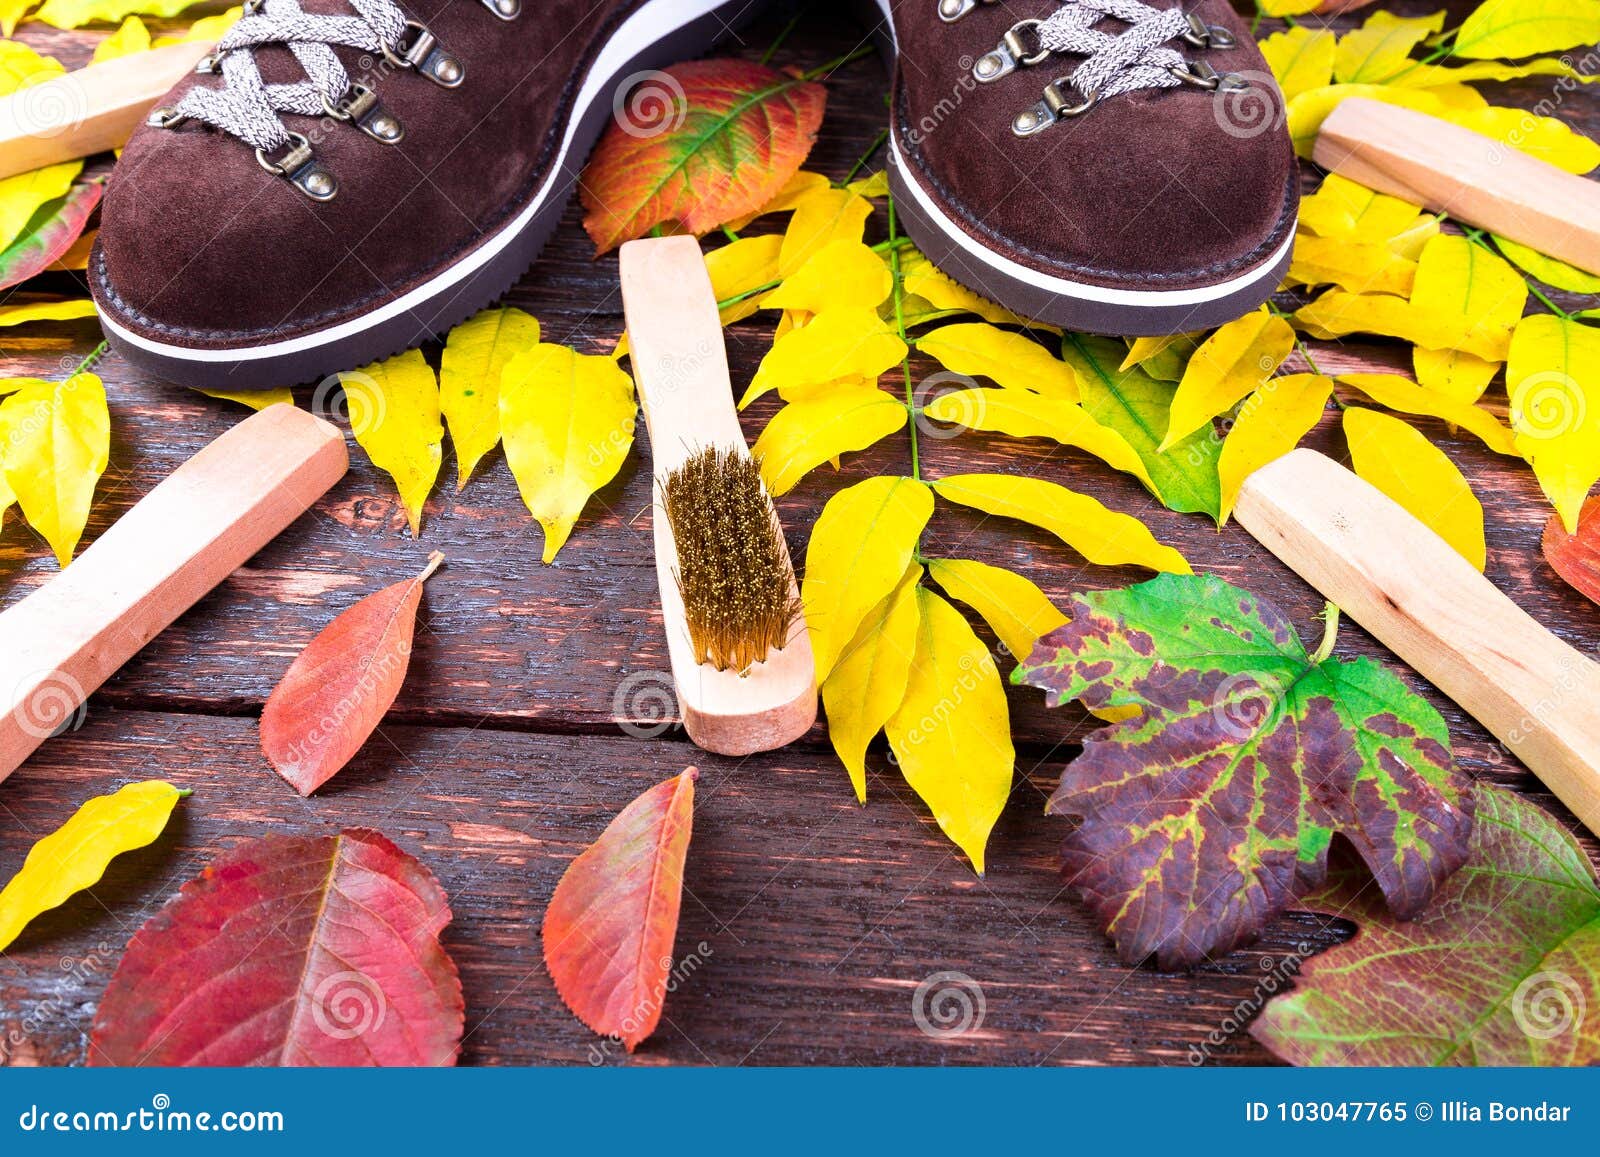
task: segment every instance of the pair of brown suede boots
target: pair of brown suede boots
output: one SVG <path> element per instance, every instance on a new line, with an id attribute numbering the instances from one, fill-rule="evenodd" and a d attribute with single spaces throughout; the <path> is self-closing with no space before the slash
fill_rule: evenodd
<path id="1" fill-rule="evenodd" d="M 758 6 L 755 0 L 255 0 L 218 48 L 130 141 L 110 184 L 88 276 L 110 342 L 131 361 L 176 383 L 238 390 L 298 383 L 380 358 L 438 335 L 502 295 L 525 272 L 555 227 L 590 149 L 636 75 L 702 53 Z M 1128 335 L 1184 332 L 1216 325 L 1254 308 L 1275 289 L 1288 262 L 1298 204 L 1295 162 L 1278 89 L 1241 20 L 1224 0 L 869 0 L 867 18 L 894 63 L 888 176 L 906 232 L 945 272 L 1018 313 L 1071 329 Z"/>

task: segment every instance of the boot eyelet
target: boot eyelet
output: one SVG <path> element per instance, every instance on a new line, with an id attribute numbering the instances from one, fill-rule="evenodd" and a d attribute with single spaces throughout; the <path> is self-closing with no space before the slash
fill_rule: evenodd
<path id="1" fill-rule="evenodd" d="M 1232 33 L 1220 26 L 1208 25 L 1198 14 L 1190 13 L 1186 17 L 1189 29 L 1181 38 L 1196 48 L 1230 49 L 1236 46 L 1236 40 Z"/>
<path id="2" fill-rule="evenodd" d="M 383 54 L 390 63 L 400 68 L 413 68 L 433 82 L 445 88 L 456 88 L 464 81 L 465 70 L 461 60 L 444 49 L 431 31 L 424 25 L 415 21 L 407 21 L 406 34 L 395 48 L 383 47 Z"/>
<path id="3" fill-rule="evenodd" d="M 150 127 L 165 129 L 176 129 L 189 119 L 186 115 L 179 112 L 171 106 L 163 106 L 153 109 L 147 116 L 145 124 Z"/>
<path id="4" fill-rule="evenodd" d="M 259 164 L 270 174 L 287 179 L 311 199 L 321 202 L 331 201 L 337 195 L 338 183 L 334 175 L 317 160 L 307 137 L 299 132 L 289 132 L 289 148 L 276 158 L 270 157 L 266 149 L 256 148 L 255 154 Z"/>
<path id="5" fill-rule="evenodd" d="M 336 104 L 324 99 L 324 107 L 328 115 L 339 121 L 353 122 L 360 131 L 381 143 L 396 144 L 404 138 L 404 128 L 397 118 L 383 106 L 372 89 L 359 83 L 352 83 L 344 99 Z"/>
<path id="6" fill-rule="evenodd" d="M 1015 135 L 1023 138 L 1030 137 L 1046 130 L 1060 120 L 1073 118 L 1085 114 L 1099 103 L 1100 97 L 1098 92 L 1090 92 L 1080 101 L 1074 104 L 1067 91 L 1068 78 L 1062 77 L 1044 87 L 1042 99 L 1033 106 L 1018 114 L 1014 119 L 1012 129 Z"/>
<path id="7" fill-rule="evenodd" d="M 521 10 L 521 0 L 481 0 L 492 14 L 504 21 L 510 21 L 516 19 Z"/>
<path id="8" fill-rule="evenodd" d="M 991 4 L 998 0 L 939 0 L 938 13 L 940 19 L 946 23 L 953 23 L 961 19 L 977 7 L 980 3 Z"/>
<path id="9" fill-rule="evenodd" d="M 1043 47 L 1037 31 L 1044 21 L 1036 19 L 1026 19 L 1015 24 L 1009 29 L 996 49 L 979 58 L 973 65 L 973 78 L 981 83 L 990 83 L 1008 75 L 1020 67 L 1036 65 L 1048 59 L 1051 53 Z M 1033 44 L 1028 44 L 1024 34 L 1031 34 Z"/>

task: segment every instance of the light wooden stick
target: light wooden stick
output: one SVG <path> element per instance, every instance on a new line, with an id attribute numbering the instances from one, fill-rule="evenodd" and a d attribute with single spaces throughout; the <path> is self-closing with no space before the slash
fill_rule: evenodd
<path id="1" fill-rule="evenodd" d="M 0 779 L 7 777 L 46 738 L 70 719 L 88 695 L 171 623 L 294 521 L 346 473 L 348 462 L 343 436 L 335 427 L 294 406 L 276 405 L 248 418 L 208 445 L 154 488 L 58 576 L 0 615 Z"/>
<path id="2" fill-rule="evenodd" d="M 808 631 L 800 624 L 787 644 L 743 675 L 696 663 L 676 574 L 677 548 L 662 502 L 662 480 L 697 452 L 713 446 L 748 456 L 748 449 L 737 418 L 716 301 L 697 241 L 689 236 L 630 242 L 621 249 L 621 281 L 631 360 L 649 430 L 654 472 L 654 538 L 658 579 L 670 659 L 685 727 L 693 742 L 719 754 L 742 755 L 783 746 L 804 734 L 815 721 L 817 711 L 814 660 Z M 791 589 L 797 592 L 790 565 Z"/>
<path id="3" fill-rule="evenodd" d="M 215 47 L 213 43 L 199 42 L 172 45 L 107 61 L 24 88 L 0 100 L 0 179 L 49 165 L 121 147 L 155 104 Z"/>
<path id="4" fill-rule="evenodd" d="M 1411 201 L 1506 237 L 1596 274 L 1600 274 L 1600 183 L 1564 171 L 1501 142 L 1427 114 L 1364 98 L 1347 98 L 1324 121 L 1314 147 L 1314 162 L 1368 187 Z"/>
<path id="5" fill-rule="evenodd" d="M 1553 635 L 1521 609 L 1424 524 L 1349 470 L 1312 450 L 1299 449 L 1259 470 L 1245 481 L 1236 509 L 1238 521 L 1273 553 L 1491 731 L 1535 773 L 1591 831 L 1600 834 L 1600 665 Z"/>

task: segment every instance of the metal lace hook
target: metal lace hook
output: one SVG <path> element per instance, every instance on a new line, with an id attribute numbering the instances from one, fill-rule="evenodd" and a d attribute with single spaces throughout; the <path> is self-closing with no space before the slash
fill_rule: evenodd
<path id="1" fill-rule="evenodd" d="M 1015 24 L 1006 32 L 999 45 L 974 63 L 972 72 L 975 79 L 981 83 L 990 83 L 1008 75 L 1019 67 L 1036 65 L 1046 60 L 1052 54 L 1043 45 L 1037 30 L 1045 23 L 1038 19 L 1026 19 Z M 1029 45 L 1024 34 L 1032 35 L 1033 44 Z"/>

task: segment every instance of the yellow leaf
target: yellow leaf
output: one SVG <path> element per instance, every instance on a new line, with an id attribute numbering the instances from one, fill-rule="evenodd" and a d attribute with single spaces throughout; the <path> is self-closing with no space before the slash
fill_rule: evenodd
<path id="1" fill-rule="evenodd" d="M 1412 261 L 1417 260 L 1428 241 L 1440 234 L 1440 217 L 1429 216 L 1423 218 L 1406 230 L 1391 237 L 1388 242 L 1388 247 L 1400 257 Z"/>
<path id="2" fill-rule="evenodd" d="M 1330 173 L 1316 193 L 1301 200 L 1300 227 L 1323 237 L 1332 238 L 1354 236 L 1362 240 L 1384 243 L 1416 226 L 1423 213 L 1422 207 L 1395 197 L 1378 193 L 1344 177 Z"/>
<path id="3" fill-rule="evenodd" d="M 257 411 L 279 404 L 294 404 L 292 392 L 289 388 L 274 388 L 276 389 L 230 392 L 199 389 L 198 392 L 215 399 L 237 403 Z"/>
<path id="4" fill-rule="evenodd" d="M 848 451 L 860 451 L 904 427 L 909 413 L 902 402 L 875 387 L 842 386 L 815 397 L 792 402 L 777 413 L 762 432 L 752 450 L 761 463 L 762 476 L 773 496 L 784 495 L 814 468 Z"/>
<path id="5" fill-rule="evenodd" d="M 1333 380 L 1317 374 L 1293 374 L 1271 379 L 1246 400 L 1224 442 L 1218 465 L 1221 488 L 1221 523 L 1227 522 L 1245 480 L 1255 471 L 1292 450 L 1319 422 L 1333 389 Z"/>
<path id="6" fill-rule="evenodd" d="M 1392 374 L 1348 374 L 1336 376 L 1338 382 L 1353 387 L 1381 406 L 1401 412 L 1438 418 L 1467 430 L 1497 453 L 1514 456 L 1518 453 L 1510 432 L 1486 410 L 1425 388 L 1401 376 Z"/>
<path id="7" fill-rule="evenodd" d="M 1119 470 L 1134 475 L 1154 493 L 1158 490 L 1134 448 L 1118 432 L 1099 423 L 1078 404 L 1019 390 L 977 388 L 957 391 L 939 396 L 925 407 L 926 414 L 934 419 L 971 428 L 1002 433 L 1014 437 L 1044 437 L 1088 451 Z"/>
<path id="8" fill-rule="evenodd" d="M 113 794 L 93 798 L 84 803 L 66 823 L 34 844 L 22 867 L 0 893 L 0 952 L 7 948 L 35 917 L 66 902 L 72 895 L 97 883 L 112 859 L 125 852 L 149 845 L 160 836 L 178 800 L 190 794 L 158 779 L 128 784 Z"/>
<path id="9" fill-rule="evenodd" d="M 906 477 L 875 477 L 841 490 L 828 501 L 814 527 L 808 546 L 801 595 L 819 683 L 827 683 L 835 666 L 873 608 L 887 598 L 904 577 L 913 560 L 917 543 L 934 509 L 933 495 L 922 481 Z"/>
<path id="10" fill-rule="evenodd" d="M 872 608 L 834 666 L 821 691 L 826 714 L 830 741 L 849 775 L 860 803 L 866 800 L 865 757 L 867 746 L 895 713 L 904 699 L 911 663 L 916 647 L 919 610 L 916 592 L 923 568 L 915 563 L 892 593 Z"/>
<path id="11" fill-rule="evenodd" d="M 1600 480 L 1600 330 L 1546 313 L 1523 318 L 1513 335 L 1507 368 L 1507 385 L 1516 449 L 1532 466 L 1542 488 L 1559 513 L 1568 534 L 1576 534 L 1579 511 L 1589 490 Z"/>
<path id="12" fill-rule="evenodd" d="M 847 190 L 824 187 L 811 189 L 796 198 L 790 224 L 784 235 L 779 258 L 779 275 L 787 278 L 831 242 L 837 240 L 862 241 L 866 221 L 873 211 L 872 202 Z"/>
<path id="13" fill-rule="evenodd" d="M 1079 394 L 1076 374 L 1072 367 L 1029 338 L 985 323 L 960 323 L 940 327 L 916 339 L 915 347 L 938 360 L 946 369 L 961 375 L 982 375 L 1007 388 L 1030 391 L 1066 402 L 1078 402 Z"/>
<path id="14" fill-rule="evenodd" d="M 1443 29 L 1446 13 L 1441 11 L 1425 17 L 1407 18 L 1380 11 L 1370 15 L 1361 28 L 1347 33 L 1339 40 L 1334 63 L 1333 76 L 1341 82 L 1380 84 L 1388 83 L 1408 69 L 1412 50 L 1430 35 Z"/>
<path id="15" fill-rule="evenodd" d="M 1129 345 L 1129 351 L 1119 368 L 1119 372 L 1126 372 L 1134 366 L 1141 366 L 1159 357 L 1170 349 L 1180 347 L 1187 343 L 1190 347 L 1184 357 L 1192 356 L 1193 351 L 1205 337 L 1205 333 L 1179 333 L 1167 335 L 1134 338 Z"/>
<path id="16" fill-rule="evenodd" d="M 0 0 L 0 35 L 7 37 L 12 36 L 17 25 L 31 8 L 32 9 L 40 0 Z"/>
<path id="17" fill-rule="evenodd" d="M 1469 62 L 1456 66 L 1444 66 L 1416 62 L 1404 73 L 1392 79 L 1389 83 L 1409 87 L 1432 87 L 1478 81 L 1507 81 L 1536 76 L 1559 76 L 1585 83 L 1600 81 L 1600 74 L 1587 74 L 1577 71 L 1567 59 L 1546 57 L 1513 64 L 1486 60 Z"/>
<path id="18" fill-rule="evenodd" d="M 47 79 L 52 76 L 63 74 L 66 70 L 55 58 L 40 54 L 27 44 L 11 40 L 0 40 L 0 96 L 12 94 L 26 82 L 36 78 Z"/>
<path id="19" fill-rule="evenodd" d="M 1506 238 L 1495 235 L 1494 240 L 1501 252 L 1513 263 L 1542 282 L 1571 292 L 1587 294 L 1600 294 L 1600 277 L 1582 270 Z"/>
<path id="20" fill-rule="evenodd" d="M 941 830 L 968 856 L 979 875 L 984 873 L 986 841 L 1011 791 L 1015 759 L 1004 687 L 991 654 L 958 611 L 935 593 L 920 585 L 916 589 L 919 611 L 916 648 L 903 703 L 885 727 L 890 745 L 906 781 L 930 809 Z"/>
<path id="21" fill-rule="evenodd" d="M 846 187 L 852 192 L 859 196 L 866 197 L 879 197 L 888 196 L 890 192 L 886 170 L 880 170 L 866 177 L 850 182 Z"/>
<path id="22" fill-rule="evenodd" d="M 1328 85 L 1331 81 L 1335 54 L 1336 38 L 1330 30 L 1297 26 L 1273 34 L 1261 41 L 1259 46 L 1278 82 L 1286 101 L 1301 92 Z"/>
<path id="23" fill-rule="evenodd" d="M 617 475 L 633 444 L 637 407 L 632 379 L 609 358 L 579 354 L 563 345 L 539 344 L 511 358 L 504 368 L 499 395 L 500 425 L 505 455 L 526 506 L 542 526 L 545 536 L 542 561 L 549 564 L 566 541 L 591 495 Z"/>
<path id="24" fill-rule="evenodd" d="M 906 357 L 906 346 L 874 309 L 852 305 L 821 313 L 809 324 L 782 334 L 764 357 L 739 405 L 742 409 L 770 390 L 805 388 L 845 379 L 873 379 Z"/>
<path id="25" fill-rule="evenodd" d="M 1447 313 L 1417 305 L 1401 297 L 1377 294 L 1355 294 L 1334 288 L 1298 310 L 1293 316 L 1297 326 L 1319 339 L 1327 340 L 1359 332 L 1395 337 L 1432 349 L 1461 349 L 1488 360 L 1504 359 L 1507 344 L 1490 334 L 1471 334 L 1463 338 L 1458 324 Z"/>
<path id="26" fill-rule="evenodd" d="M 1288 101 L 1286 111 L 1287 126 L 1296 150 L 1301 157 L 1309 159 L 1322 123 L 1338 104 L 1351 97 L 1361 97 L 1410 108 L 1448 119 L 1452 112 L 1487 107 L 1487 99 L 1469 86 L 1461 85 L 1416 89 L 1382 85 L 1333 84 L 1301 92 Z"/>
<path id="27" fill-rule="evenodd" d="M 876 309 L 892 292 L 894 278 L 880 255 L 859 240 L 841 239 L 826 244 L 761 301 L 761 308 L 799 310 L 820 314 L 826 309 L 853 308 Z"/>
<path id="28" fill-rule="evenodd" d="M 0 180 L 0 249 L 7 247 L 20 236 L 29 222 L 41 208 L 65 195 L 82 169 L 82 161 L 67 161 Z"/>
<path id="29" fill-rule="evenodd" d="M 1286 321 L 1263 308 L 1222 326 L 1199 346 L 1188 364 L 1171 405 L 1169 428 L 1159 448 L 1163 453 L 1255 390 L 1280 366 L 1295 346 L 1294 330 Z"/>
<path id="30" fill-rule="evenodd" d="M 1323 237 L 1301 232 L 1296 238 L 1288 280 L 1306 286 L 1333 284 L 1353 292 L 1367 292 L 1406 295 L 1411 293 L 1417 269 L 1416 262 L 1400 256 L 1385 242 L 1363 241 L 1347 237 Z"/>
<path id="31" fill-rule="evenodd" d="M 937 268 L 924 254 L 914 249 L 904 249 L 900 253 L 899 259 L 903 282 L 907 294 L 922 298 L 938 311 L 958 310 L 974 314 L 992 323 L 1018 325 L 1051 332 L 1059 332 L 1059 328 L 1029 321 L 960 284 Z"/>
<path id="32" fill-rule="evenodd" d="M 1054 534 L 1091 563 L 1110 566 L 1134 564 L 1178 574 L 1193 573 L 1181 552 L 1157 542 L 1142 521 L 1105 507 L 1095 499 L 1042 479 L 996 474 L 951 475 L 932 484 L 937 493 L 948 500 L 998 516 L 1021 520 Z"/>
<path id="33" fill-rule="evenodd" d="M 1466 59 L 1517 58 L 1584 45 L 1591 45 L 1600 40 L 1600 0 L 1491 0 L 1485 0 L 1463 22 L 1452 44 L 1452 53 Z"/>
<path id="34" fill-rule="evenodd" d="M 1486 563 L 1483 510 L 1466 480 L 1448 457 L 1410 424 L 1388 415 L 1359 406 L 1344 410 L 1343 424 L 1355 472 L 1436 532 L 1480 571 Z"/>
<path id="35" fill-rule="evenodd" d="M 1579 133 L 1561 119 L 1545 116 L 1535 116 L 1520 108 L 1492 106 L 1453 113 L 1448 119 L 1458 124 L 1574 174 L 1586 174 L 1600 164 L 1600 145 Z"/>
<path id="36" fill-rule="evenodd" d="M 87 298 L 62 301 L 32 302 L 0 305 L 0 327 L 8 327 L 35 321 L 58 321 L 94 317 L 96 312 L 93 302 Z"/>
<path id="37" fill-rule="evenodd" d="M 1458 346 L 1476 338 L 1497 350 L 1508 350 L 1512 328 L 1522 315 L 1528 296 L 1527 282 L 1506 261 L 1464 237 L 1440 235 L 1429 242 L 1422 252 L 1410 300 L 1414 306 L 1438 313 L 1458 323 Z M 1500 367 L 1500 359 L 1488 359 L 1456 348 L 1430 349 L 1418 346 L 1413 350 L 1413 364 L 1419 385 L 1468 403 L 1478 400 Z"/>
<path id="38" fill-rule="evenodd" d="M 1039 638 L 1067 622 L 1067 618 L 1034 583 L 1013 571 L 971 560 L 938 559 L 929 561 L 929 574 L 951 597 L 972 607 L 987 622 L 1009 654 L 1018 661 L 1025 661 Z"/>
<path id="39" fill-rule="evenodd" d="M 482 311 L 450 332 L 442 355 L 440 374 L 440 406 L 454 444 L 458 461 L 458 491 L 464 488 L 480 460 L 495 447 L 500 438 L 499 390 L 504 369 L 511 358 L 540 344 L 540 324 L 534 317 L 512 306 Z"/>
<path id="40" fill-rule="evenodd" d="M 137 13 L 148 16 L 173 17 L 201 0 L 46 0 L 33 18 L 61 29 L 73 29 L 92 22 L 117 23 L 127 16 Z"/>
<path id="41" fill-rule="evenodd" d="M 717 302 L 733 302 L 720 310 L 721 325 L 726 326 L 752 315 L 762 307 L 755 291 L 778 281 L 778 259 L 783 240 L 781 235 L 771 234 L 748 238 L 741 238 L 707 253 L 705 261 Z"/>
<path id="42" fill-rule="evenodd" d="M 423 506 L 437 478 L 441 463 L 443 434 L 437 380 L 420 351 L 414 349 L 383 361 L 338 375 L 345 392 L 353 434 L 375 466 L 392 475 L 414 536 L 419 535 Z"/>
<path id="43" fill-rule="evenodd" d="M 803 197 L 812 192 L 830 187 L 831 181 L 827 176 L 819 172 L 798 170 L 769 202 L 753 213 L 730 222 L 728 227 L 735 232 L 741 231 L 753 221 L 766 215 L 792 211 Z"/>
<path id="44" fill-rule="evenodd" d="M 215 42 L 243 15 L 243 6 L 236 6 L 216 15 L 200 18 L 178 33 L 160 36 L 154 40 L 152 47 L 163 47 L 171 44 L 199 42 Z"/>
<path id="45" fill-rule="evenodd" d="M 117 30 L 103 39 L 96 45 L 90 63 L 97 63 L 149 50 L 152 46 L 150 33 L 142 20 L 136 15 L 129 15 Z"/>
<path id="46" fill-rule="evenodd" d="M 81 372 L 60 383 L 29 381 L 0 403 L 0 445 L 6 448 L 0 470 L 28 522 L 48 541 L 63 569 L 71 561 L 85 526 L 97 482 L 107 466 L 109 451 L 109 419 L 104 388 L 98 376 Z"/>
<path id="47" fill-rule="evenodd" d="M 1316 11 L 1324 0 L 1257 0 L 1257 7 L 1262 15 L 1272 17 L 1298 16 Z"/>

